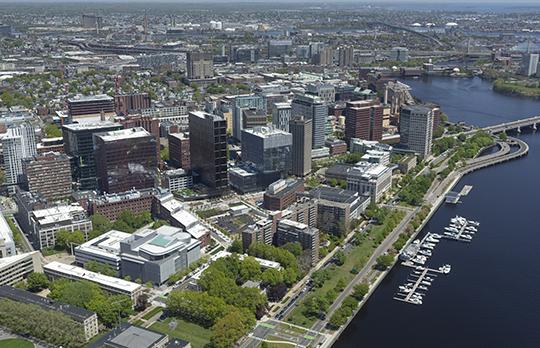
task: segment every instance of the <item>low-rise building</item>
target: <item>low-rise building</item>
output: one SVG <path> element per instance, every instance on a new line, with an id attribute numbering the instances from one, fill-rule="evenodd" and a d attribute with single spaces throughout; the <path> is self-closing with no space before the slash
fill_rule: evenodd
<path id="1" fill-rule="evenodd" d="M 121 267 L 122 277 L 129 276 L 133 279 L 139 279 L 143 282 L 151 282 L 155 284 L 163 284 L 172 275 L 186 268 L 192 263 L 198 260 L 200 256 L 200 249 L 201 243 L 187 232 L 183 232 L 182 229 L 170 226 L 162 226 L 155 230 L 148 229 L 132 234 L 130 237 L 120 242 L 121 256 Z"/>
<path id="2" fill-rule="evenodd" d="M 46 310 L 58 312 L 62 313 L 81 325 L 84 330 L 85 338 L 87 341 L 98 334 L 99 330 L 97 314 L 82 308 L 67 304 L 58 302 L 51 299 L 34 294 L 27 291 L 9 286 L 3 285 L 0 288 L 0 298 L 3 298 L 22 303 L 36 305 Z"/>
<path id="3" fill-rule="evenodd" d="M 329 139 L 325 141 L 325 146 L 329 148 L 331 157 L 332 156 L 346 153 L 347 151 L 347 144 L 345 141 L 338 139 Z"/>
<path id="4" fill-rule="evenodd" d="M 25 278 L 31 273 L 36 272 L 42 272 L 42 259 L 41 255 L 37 250 L 32 252 L 26 253 L 0 258 L 0 285 L 14 285 Z"/>
<path id="5" fill-rule="evenodd" d="M 417 160 L 416 156 L 405 156 L 398 164 L 398 169 L 402 172 L 400 173 L 406 174 L 416 167 L 417 161 Z"/>
<path id="6" fill-rule="evenodd" d="M 106 194 L 96 197 L 90 200 L 90 210 L 92 214 L 99 214 L 104 216 L 111 221 L 115 221 L 123 211 L 129 211 L 135 214 L 151 211 L 152 203 L 154 198 L 155 190 L 153 189 L 137 190 L 134 189 L 126 192 Z"/>
<path id="7" fill-rule="evenodd" d="M 281 246 L 293 242 L 297 242 L 301 244 L 303 250 L 309 250 L 311 257 L 311 262 L 313 266 L 319 261 L 319 248 L 320 244 L 319 239 L 319 230 L 304 224 L 290 220 L 282 219 L 277 223 L 276 240 L 276 245 Z"/>
<path id="8" fill-rule="evenodd" d="M 366 162 L 385 165 L 389 165 L 390 161 L 390 152 L 386 151 L 374 150 L 368 150 L 361 158 L 361 160 Z"/>
<path id="9" fill-rule="evenodd" d="M 119 348 L 192 348 L 189 342 L 177 339 L 171 341 L 167 335 L 148 329 L 126 323 L 122 323 L 119 327 L 117 327 L 108 334 L 87 346 L 87 348 L 100 348 L 104 347 Z"/>
<path id="10" fill-rule="evenodd" d="M 176 169 L 170 170 L 163 172 L 161 177 L 162 183 L 162 187 L 172 192 L 178 191 L 184 189 L 193 187 L 193 177 L 190 172 L 180 168 L 181 169 Z"/>
<path id="11" fill-rule="evenodd" d="M 16 255 L 16 247 L 14 242 L 13 235 L 11 229 L 4 216 L 0 213 L 0 258 L 8 257 L 11 256 Z"/>
<path id="12" fill-rule="evenodd" d="M 271 210 L 282 210 L 286 208 L 292 204 L 296 202 L 297 192 L 304 192 L 304 184 L 303 180 L 289 179 L 282 179 L 271 184 L 267 189 L 264 195 L 264 208 Z"/>
<path id="13" fill-rule="evenodd" d="M 85 210 L 78 204 L 75 203 L 70 205 L 62 205 L 30 212 L 31 236 L 36 247 L 40 249 L 50 247 L 54 247 L 56 243 L 56 236 L 58 231 L 65 230 L 69 232 L 80 231 L 85 235 L 85 241 L 88 237 L 88 233 L 92 230 L 92 222 L 88 217 Z"/>
<path id="14" fill-rule="evenodd" d="M 74 248 L 75 263 L 79 266 L 85 267 L 88 262 L 92 261 L 107 265 L 112 269 L 116 271 L 119 276 L 121 273 L 120 242 L 130 237 L 131 234 L 115 230 L 111 230 Z"/>
<path id="15" fill-rule="evenodd" d="M 362 161 L 357 163 L 348 173 L 347 182 L 347 186 L 348 190 L 357 192 L 361 195 L 365 195 L 370 196 L 372 202 L 374 203 L 378 202 L 387 191 L 391 188 L 392 180 L 392 172 L 390 168 L 384 165 L 371 163 Z"/>
<path id="16" fill-rule="evenodd" d="M 112 294 L 120 294 L 129 296 L 133 305 L 135 305 L 139 296 L 142 295 L 144 288 L 139 284 L 130 281 L 93 272 L 77 266 L 69 265 L 55 261 L 53 261 L 43 266 L 44 273 L 51 279 L 63 278 L 71 280 L 85 280 L 96 284 L 103 290 Z"/>

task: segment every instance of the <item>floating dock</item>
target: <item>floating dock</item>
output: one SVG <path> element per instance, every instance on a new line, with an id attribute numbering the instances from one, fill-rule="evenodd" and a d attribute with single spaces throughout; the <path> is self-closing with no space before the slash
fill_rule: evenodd
<path id="1" fill-rule="evenodd" d="M 443 265 L 439 269 L 435 269 L 424 267 L 417 267 L 409 276 L 406 284 L 400 286 L 399 291 L 395 294 L 394 299 L 400 301 L 412 304 L 419 305 L 423 303 L 423 298 L 426 294 L 428 288 L 439 274 L 448 274 L 451 269 L 451 265 Z"/>
<path id="2" fill-rule="evenodd" d="M 420 265 L 424 265 L 431 256 L 436 244 L 440 241 L 441 236 L 437 234 L 432 233 L 428 233 L 420 240 L 415 240 L 404 249 L 400 255 L 400 259 L 403 261 L 402 264 L 403 266 L 412 267 L 414 268 Z"/>
<path id="3" fill-rule="evenodd" d="M 459 216 L 455 216 L 457 217 L 452 218 L 450 225 L 446 227 L 442 237 L 448 239 L 455 240 L 468 243 L 471 242 L 474 235 L 478 230 L 479 223 L 475 221 L 469 220 Z"/>
<path id="4" fill-rule="evenodd" d="M 460 199 L 461 197 L 466 196 L 469 194 L 473 187 L 469 185 L 465 185 L 460 192 L 450 191 L 446 194 L 445 198 L 445 202 L 451 204 L 456 204 L 461 202 Z"/>

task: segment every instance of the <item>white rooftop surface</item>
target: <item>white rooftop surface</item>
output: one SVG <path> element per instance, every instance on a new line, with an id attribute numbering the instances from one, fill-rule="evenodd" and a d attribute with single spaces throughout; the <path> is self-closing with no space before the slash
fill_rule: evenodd
<path id="1" fill-rule="evenodd" d="M 181 229 L 169 226 L 163 226 L 154 231 L 158 233 L 156 236 L 147 242 L 139 246 L 138 249 L 152 255 L 160 255 L 167 254 L 182 247 L 187 246 L 192 242 L 192 238 L 190 234 L 182 231 Z"/>
<path id="2" fill-rule="evenodd" d="M 179 201 L 175 199 L 170 199 L 166 201 L 161 203 L 161 206 L 167 210 L 167 211 L 172 212 L 176 211 L 183 208 L 183 204 Z"/>
<path id="3" fill-rule="evenodd" d="M 296 221 L 285 219 L 283 219 L 279 222 L 295 227 L 299 229 L 305 229 L 309 228 L 309 226 L 305 224 Z"/>
<path id="4" fill-rule="evenodd" d="M 96 95 L 85 95 L 87 96 L 81 95 L 77 95 L 73 97 L 68 99 L 69 102 L 78 102 L 99 101 L 111 101 L 114 99 L 113 98 L 105 94 L 100 94 Z"/>
<path id="5" fill-rule="evenodd" d="M 102 134 L 96 135 L 105 141 L 113 141 L 127 139 L 141 138 L 151 136 L 151 134 L 142 127 L 133 127 L 135 128 L 117 130 L 113 131 L 106 132 Z"/>
<path id="6" fill-rule="evenodd" d="M 230 210 L 233 212 L 240 212 L 246 209 L 250 209 L 247 205 L 243 204 L 239 205 L 230 207 Z"/>
<path id="7" fill-rule="evenodd" d="M 187 228 L 191 227 L 193 225 L 198 223 L 199 221 L 197 217 L 193 214 L 186 210 L 182 209 L 176 212 L 171 216 L 180 223 Z"/>
<path id="8" fill-rule="evenodd" d="M 371 177 L 377 177 L 384 173 L 385 171 L 389 169 L 387 166 L 380 164 L 375 164 L 367 162 L 361 161 L 362 162 L 358 162 L 353 168 L 352 171 L 358 171 L 361 175 Z"/>
<path id="9" fill-rule="evenodd" d="M 109 287 L 132 293 L 142 287 L 141 285 L 136 283 L 117 278 L 104 275 L 98 273 L 92 272 L 80 267 L 65 264 L 55 261 L 54 261 L 42 266 L 46 269 L 67 275 L 97 283 Z"/>
<path id="10" fill-rule="evenodd" d="M 11 229 L 8 224 L 5 218 L 1 213 L 0 215 L 0 240 L 4 240 L 4 244 L 6 244 L 9 242 L 13 242 L 13 237 Z"/>
<path id="11" fill-rule="evenodd" d="M 81 206 L 77 205 L 67 205 L 65 206 L 58 206 L 46 209 L 39 210 L 35 210 L 31 213 L 39 220 L 37 221 L 42 225 L 56 223 L 62 221 L 67 221 L 72 219 L 72 213 L 85 213 L 85 210 Z"/>
<path id="12" fill-rule="evenodd" d="M 35 251 L 32 252 L 24 253 L 6 257 L 2 258 L 0 258 L 0 268 L 1 268 L 12 265 L 17 263 L 34 253 L 38 253 Z"/>
<path id="13" fill-rule="evenodd" d="M 108 257 L 117 257 L 120 253 L 120 242 L 125 239 L 131 236 L 131 234 L 115 230 L 112 230 L 108 232 L 103 234 L 76 247 L 76 249 L 87 252 Z M 101 239 L 105 239 L 98 244 L 94 244 Z"/>
<path id="14" fill-rule="evenodd" d="M 94 122 L 78 123 L 74 123 L 62 126 L 64 127 L 73 130 L 95 129 L 99 129 L 101 128 L 115 126 L 119 126 L 120 124 L 114 122 L 108 121 L 99 121 Z"/>
<path id="15" fill-rule="evenodd" d="M 208 233 L 209 231 L 203 224 L 199 223 L 198 223 L 193 226 L 187 229 L 187 231 L 194 239 L 198 239 L 202 237 Z"/>

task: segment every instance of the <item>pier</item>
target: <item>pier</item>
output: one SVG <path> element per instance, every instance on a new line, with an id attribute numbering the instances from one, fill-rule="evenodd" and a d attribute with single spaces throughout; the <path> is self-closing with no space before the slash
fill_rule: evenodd
<path id="1" fill-rule="evenodd" d="M 400 286 L 400 290 L 395 294 L 394 299 L 400 301 L 417 305 L 423 304 L 422 300 L 428 288 L 439 274 L 445 274 L 449 273 L 451 268 L 448 264 L 437 269 L 422 267 L 417 267 L 415 271 L 409 275 L 408 282 L 407 284 Z M 418 291 L 420 290 L 425 292 Z"/>
<path id="2" fill-rule="evenodd" d="M 445 231 L 442 237 L 448 239 L 455 240 L 463 242 L 470 243 L 473 237 L 477 230 L 479 223 L 474 221 L 470 221 L 461 217 L 457 216 L 454 218 L 452 218 L 451 225 L 447 227 L 445 227 Z"/>

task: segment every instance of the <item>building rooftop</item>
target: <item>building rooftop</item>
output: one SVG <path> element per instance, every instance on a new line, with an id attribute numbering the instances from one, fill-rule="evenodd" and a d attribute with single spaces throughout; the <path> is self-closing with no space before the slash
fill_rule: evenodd
<path id="1" fill-rule="evenodd" d="M 132 139 L 148 137 L 153 136 L 147 131 L 141 127 L 134 127 L 134 128 L 115 130 L 97 134 L 95 135 L 103 140 L 103 141 L 108 142 L 127 139 Z"/>
<path id="2" fill-rule="evenodd" d="M 10 286 L 2 285 L 0 288 L 0 298 L 6 298 L 18 302 L 37 305 L 45 309 L 57 311 L 62 313 L 70 317 L 77 322 L 83 322 L 87 319 L 95 315 L 95 313 L 79 307 L 55 301 L 51 299 L 34 294 L 27 291 L 15 288 Z"/>
<path id="3" fill-rule="evenodd" d="M 377 177 L 381 175 L 390 168 L 381 164 L 369 163 L 371 162 L 360 161 L 351 169 L 350 173 L 360 175 L 367 177 Z"/>
<path id="4" fill-rule="evenodd" d="M 120 242 L 131 236 L 131 234 L 115 230 L 110 231 L 105 233 L 78 246 L 74 249 L 77 251 L 88 252 L 106 257 L 112 258 L 111 257 L 119 259 L 118 255 L 120 254 Z"/>
<path id="5" fill-rule="evenodd" d="M 200 243 L 196 239 L 192 239 L 192 237 L 189 233 L 183 232 L 181 228 L 169 226 L 162 226 L 155 230 L 149 229 L 134 233 L 135 240 L 138 238 L 148 238 L 148 240 L 141 244 L 137 245 L 132 248 L 133 251 L 141 251 L 147 254 L 155 256 L 166 255 L 174 251 L 188 246 L 193 243 Z"/>
<path id="6" fill-rule="evenodd" d="M 50 208 L 32 211 L 31 214 L 37 221 L 38 225 L 45 225 L 62 222 L 63 221 L 71 221 L 74 215 L 80 214 L 84 214 L 86 217 L 86 211 L 79 205 L 75 203 L 70 205 L 57 206 Z"/>
<path id="7" fill-rule="evenodd" d="M 64 125 L 63 124 L 63 128 L 74 131 L 91 130 L 106 128 L 109 128 L 115 126 L 122 127 L 121 124 L 109 121 L 101 121 L 99 122 L 75 123 Z"/>
<path id="8" fill-rule="evenodd" d="M 281 179 L 269 185 L 266 191 L 266 194 L 276 197 L 280 197 L 286 194 L 292 190 L 300 186 L 303 186 L 303 181 L 295 179 Z"/>
<path id="9" fill-rule="evenodd" d="M 309 194 L 314 198 L 336 202 L 350 204 L 354 202 L 358 199 L 358 193 L 354 191 L 331 187 L 321 186 L 310 191 Z"/>
<path id="10" fill-rule="evenodd" d="M 56 273 L 59 273 L 78 278 L 96 283 L 105 287 L 118 289 L 122 291 L 132 293 L 141 288 L 141 285 L 136 283 L 124 280 L 119 278 L 108 276 L 98 273 L 89 271 L 83 268 L 54 261 L 43 266 L 44 270 L 49 270 Z"/>
<path id="11" fill-rule="evenodd" d="M 248 133 L 263 138 L 270 138 L 278 136 L 283 136 L 290 137 L 292 142 L 292 135 L 289 133 L 280 129 L 276 128 L 272 126 L 259 126 L 261 127 L 256 127 L 242 130 L 242 132 Z"/>
<path id="12" fill-rule="evenodd" d="M 156 192 L 152 189 L 142 190 L 137 190 L 133 189 L 125 192 L 118 193 L 114 193 L 108 194 L 106 193 L 100 196 L 95 197 L 92 201 L 97 204 L 102 204 L 113 203 L 128 200 L 136 199 L 145 196 L 153 195 Z"/>
<path id="13" fill-rule="evenodd" d="M 108 342 L 114 344 L 114 347 L 139 348 L 147 348 L 152 347 L 166 337 L 165 335 L 143 328 L 131 325 L 115 337 Z"/>
<path id="14" fill-rule="evenodd" d="M 201 111 L 193 111 L 189 114 L 203 119 L 212 119 L 215 121 L 220 121 L 225 120 L 220 116 L 216 115 Z"/>
<path id="15" fill-rule="evenodd" d="M 0 216 L 0 238 L 1 244 L 5 245 L 14 243 L 11 229 L 8 224 L 5 218 L 1 213 Z"/>
<path id="16" fill-rule="evenodd" d="M 72 103 L 83 102 L 104 101 L 114 101 L 114 98 L 109 96 L 105 94 L 101 94 L 97 95 L 77 95 L 71 98 L 68 98 L 68 102 Z"/>

